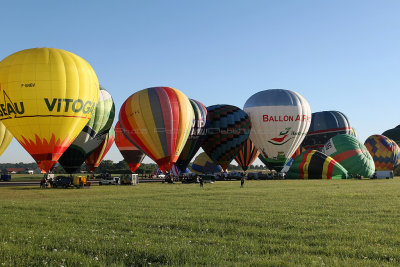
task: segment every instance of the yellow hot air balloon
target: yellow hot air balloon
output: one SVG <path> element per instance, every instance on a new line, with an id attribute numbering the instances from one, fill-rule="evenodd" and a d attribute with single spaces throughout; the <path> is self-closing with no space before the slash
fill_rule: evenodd
<path id="1" fill-rule="evenodd" d="M 17 52 L 7 57 L 0 62 L 0 119 L 7 128 L 36 161 L 44 173 L 49 170 L 80 132 L 90 119 L 98 101 L 99 87 L 97 76 L 91 66 L 82 58 L 68 51 L 51 48 L 34 48 Z"/>
<path id="2" fill-rule="evenodd" d="M 4 124 L 0 122 L 0 155 L 4 154 L 3 153 L 9 145 L 12 140 L 13 136 L 12 135 L 4 125 Z"/>

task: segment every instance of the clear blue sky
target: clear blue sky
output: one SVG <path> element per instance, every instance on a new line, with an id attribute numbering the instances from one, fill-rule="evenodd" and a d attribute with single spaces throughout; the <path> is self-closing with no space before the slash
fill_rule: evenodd
<path id="1" fill-rule="evenodd" d="M 96 71 L 100 82 L 113 96 L 118 114 L 120 106 L 127 97 L 138 90 L 153 86 L 171 86 L 183 91 L 188 97 L 201 101 L 207 106 L 214 104 L 232 104 L 242 108 L 247 98 L 258 91 L 273 88 L 282 88 L 297 91 L 309 101 L 312 111 L 339 110 L 346 114 L 355 128 L 362 143 L 371 134 L 379 134 L 388 129 L 400 124 L 398 103 L 400 92 L 400 1 L 337 0 L 331 1 L 314 0 L 212 1 L 165 0 L 121 1 L 35 1 L 1 0 L 0 5 L 0 23 L 1 27 L 0 58 L 23 49 L 35 47 L 53 47 L 68 50 L 86 59 Z M 33 162 L 33 158 L 14 140 L 12 144 L 0 158 L 0 162 Z M 120 161 L 122 157 L 114 146 L 105 158 Z"/>

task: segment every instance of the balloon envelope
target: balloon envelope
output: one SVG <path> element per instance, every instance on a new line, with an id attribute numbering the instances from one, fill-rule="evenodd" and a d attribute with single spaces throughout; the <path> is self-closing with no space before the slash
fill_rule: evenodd
<path id="1" fill-rule="evenodd" d="M 346 134 L 341 134 L 333 137 L 326 143 L 324 147 L 322 152 L 329 156 L 333 158 L 343 166 L 347 170 L 349 174 L 356 175 L 360 175 L 369 178 L 373 174 L 375 170 L 375 166 L 372 157 L 365 146 L 365 145 L 360 142 L 353 136 Z"/>
<path id="2" fill-rule="evenodd" d="M 269 169 L 281 170 L 285 163 L 297 149 L 303 140 L 308 131 L 311 120 L 311 109 L 306 99 L 296 92 L 282 89 L 271 89 L 258 92 L 250 97 L 246 102 L 244 106 L 244 110 L 249 116 L 251 120 L 252 126 L 250 138 L 265 159 L 265 163 Z"/>
<path id="3" fill-rule="evenodd" d="M 13 136 L 12 135 L 0 120 L 0 154 L 1 156 L 9 145 L 12 140 Z"/>
<path id="4" fill-rule="evenodd" d="M 90 154 L 103 142 L 106 135 L 112 125 L 115 115 L 115 106 L 111 96 L 104 88 L 100 87 L 99 99 L 94 114 L 78 136 L 63 154 L 58 161 L 67 173 L 73 173 L 78 170 L 83 163 Z"/>
<path id="5" fill-rule="evenodd" d="M 123 133 L 118 122 L 116 125 L 115 130 L 115 143 L 118 148 L 124 159 L 127 163 L 132 173 L 134 173 L 140 165 L 145 156 L 145 154 L 135 145 L 128 140 Z"/>
<path id="6" fill-rule="evenodd" d="M 332 158 L 319 151 L 315 150 L 307 150 L 309 151 L 302 152 L 299 156 L 295 158 L 286 176 L 287 179 L 344 179 L 348 177 L 347 171 L 342 165 Z"/>
<path id="7" fill-rule="evenodd" d="M 207 174 L 218 173 L 222 171 L 222 167 L 221 166 L 214 163 L 205 152 L 201 152 L 195 159 L 191 167 L 194 173 L 201 174 Z"/>
<path id="8" fill-rule="evenodd" d="M 154 160 L 163 171 L 169 170 L 177 160 L 189 135 L 194 115 L 192 107 L 188 99 L 183 93 L 176 89 L 168 87 L 153 87 L 136 92 L 130 96 L 122 105 L 119 115 L 119 120 L 121 128 L 126 137 L 133 143 L 137 145 L 147 155 Z"/>
<path id="9" fill-rule="evenodd" d="M 382 135 L 373 135 L 368 137 L 364 143 L 366 147 L 371 155 L 374 161 L 376 171 L 392 171 L 397 164 L 399 160 L 399 155 L 400 149 L 398 145 L 394 141 L 387 137 Z"/>
<path id="10" fill-rule="evenodd" d="M 260 153 L 249 138 L 248 138 L 235 158 L 236 162 L 242 167 L 243 171 L 247 171 L 248 167 L 255 161 L 260 154 Z"/>
<path id="11" fill-rule="evenodd" d="M 99 87 L 97 76 L 89 64 L 82 58 L 68 51 L 51 48 L 32 48 L 15 53 L 0 61 L 0 106 L 4 107 L 0 113 L 0 119 L 11 133 L 37 162 L 42 171 L 47 172 L 54 164 L 77 136 L 90 119 L 98 101 Z"/>
<path id="12" fill-rule="evenodd" d="M 312 113 L 312 117 L 310 127 L 306 136 L 303 141 L 301 145 L 304 149 L 309 150 L 321 150 L 327 141 L 334 136 L 340 134 L 349 134 L 353 136 L 354 132 L 347 117 L 341 112 L 337 111 L 324 111 Z"/>
<path id="13" fill-rule="evenodd" d="M 189 136 L 177 161 L 175 164 L 181 171 L 185 171 L 190 162 L 195 155 L 198 151 L 200 147 L 206 133 L 205 125 L 206 123 L 207 110 L 205 106 L 200 102 L 196 100 L 190 99 L 191 104 L 194 112 L 195 117 L 193 121 L 191 130 Z"/>
<path id="14" fill-rule="evenodd" d="M 387 130 L 386 131 L 382 133 L 382 135 L 387 137 L 391 139 L 396 142 L 399 147 L 400 145 L 400 125 L 399 125 L 395 127 L 395 128 Z"/>
<path id="15" fill-rule="evenodd" d="M 215 163 L 220 165 L 225 170 L 227 169 L 230 163 L 235 157 L 237 155 L 249 136 L 251 125 L 248 115 L 238 107 L 230 105 L 215 105 L 207 107 L 207 121 L 206 126 L 207 130 L 207 134 L 202 144 L 202 148 Z"/>
<path id="16" fill-rule="evenodd" d="M 110 149 L 113 143 L 115 138 L 115 134 L 114 129 L 112 126 L 107 133 L 102 134 L 106 136 L 105 137 L 102 143 L 89 155 L 85 161 L 91 172 L 94 172 Z"/>

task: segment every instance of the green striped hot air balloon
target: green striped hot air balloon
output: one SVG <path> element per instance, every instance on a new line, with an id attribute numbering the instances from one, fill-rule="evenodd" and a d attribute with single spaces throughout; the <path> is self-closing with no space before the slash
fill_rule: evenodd
<path id="1" fill-rule="evenodd" d="M 331 157 L 328 156 L 323 153 L 316 150 L 309 150 L 304 152 L 297 156 L 294 160 L 287 174 L 286 179 L 343 179 L 347 178 L 348 171 L 339 163 Z"/>
<path id="2" fill-rule="evenodd" d="M 95 113 L 74 141 L 63 154 L 58 161 L 67 173 L 73 173 L 78 170 L 88 156 L 103 142 L 106 135 L 112 126 L 115 115 L 115 106 L 111 95 L 102 87 L 100 87 L 98 106 L 96 106 Z"/>
<path id="3" fill-rule="evenodd" d="M 353 136 L 346 134 L 341 134 L 331 138 L 324 146 L 322 152 L 338 161 L 348 172 L 349 174 L 358 175 L 369 178 L 375 171 L 375 167 L 373 159 L 364 144 L 360 142 Z"/>

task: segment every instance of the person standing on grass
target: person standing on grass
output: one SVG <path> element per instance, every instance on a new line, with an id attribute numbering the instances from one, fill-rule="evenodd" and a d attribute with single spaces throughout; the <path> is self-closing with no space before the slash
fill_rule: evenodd
<path id="1" fill-rule="evenodd" d="M 203 179 L 201 176 L 199 179 L 200 187 L 203 188 Z"/>
<path id="2" fill-rule="evenodd" d="M 241 179 L 241 188 L 245 187 L 244 186 L 244 176 L 242 176 Z"/>

